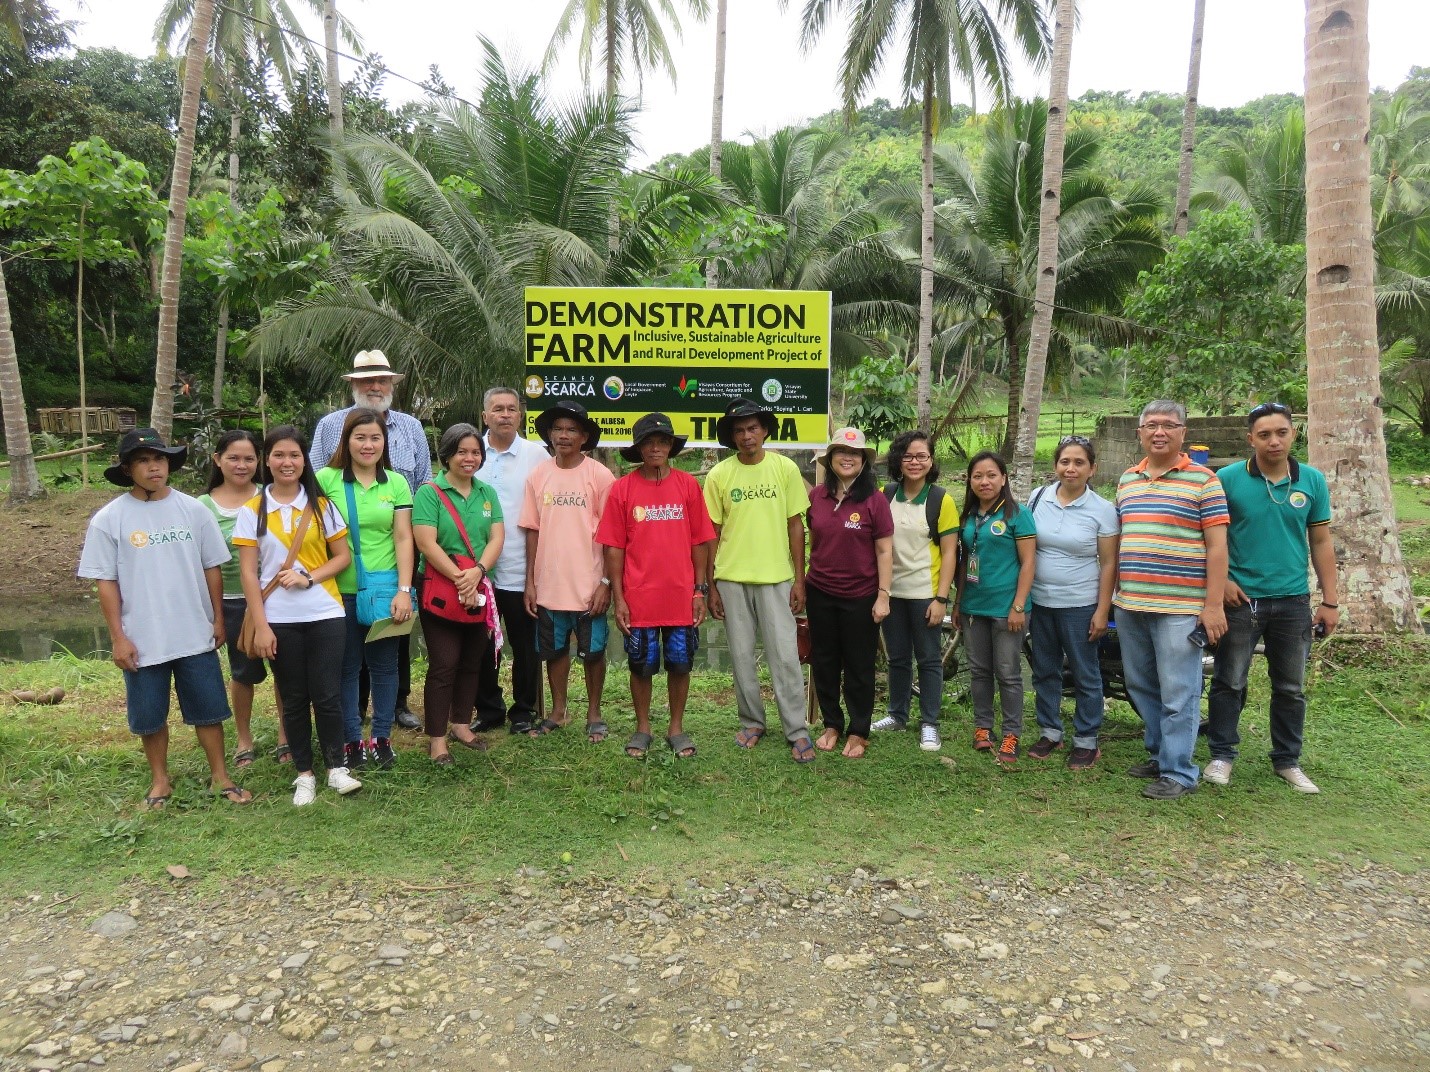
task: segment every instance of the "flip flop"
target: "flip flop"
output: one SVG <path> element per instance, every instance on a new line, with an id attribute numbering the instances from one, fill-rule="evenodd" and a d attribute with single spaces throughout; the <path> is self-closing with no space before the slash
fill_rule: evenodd
<path id="1" fill-rule="evenodd" d="M 653 738 L 650 733 L 637 731 L 631 736 L 625 747 L 626 754 L 636 759 L 641 759 L 645 757 L 653 742 Z"/>
<path id="2" fill-rule="evenodd" d="M 251 748 L 239 750 L 235 753 L 234 760 L 235 767 L 244 768 L 253 764 L 256 758 L 256 752 Z"/>
<path id="3" fill-rule="evenodd" d="M 585 728 L 589 743 L 600 743 L 605 740 L 609 733 L 609 729 L 607 725 L 604 721 L 599 720 L 595 721 L 588 721 Z"/>
<path id="4" fill-rule="evenodd" d="M 172 793 L 154 796 L 147 796 L 144 800 L 145 811 L 163 811 L 172 795 Z"/>
<path id="5" fill-rule="evenodd" d="M 816 753 L 813 745 L 807 737 L 802 737 L 792 743 L 792 757 L 797 764 L 805 764 L 814 762 Z"/>
<path id="6" fill-rule="evenodd" d="M 697 747 L 689 734 L 683 732 L 666 737 L 668 745 L 677 758 L 684 759 L 694 758 L 697 754 Z"/>
<path id="7" fill-rule="evenodd" d="M 275 747 L 273 757 L 277 764 L 291 763 L 292 753 L 292 748 L 287 744 L 280 744 Z"/>
<path id="8" fill-rule="evenodd" d="M 541 720 L 531 732 L 531 736 L 541 737 L 565 728 L 566 723 L 559 723 L 547 718 Z"/>
<path id="9" fill-rule="evenodd" d="M 742 728 L 735 738 L 735 742 L 740 748 L 750 749 L 755 747 L 766 732 L 763 728 Z"/>
<path id="10" fill-rule="evenodd" d="M 250 803 L 253 799 L 252 793 L 236 785 L 215 790 L 216 796 L 225 799 L 230 803 L 236 805 L 244 805 Z"/>

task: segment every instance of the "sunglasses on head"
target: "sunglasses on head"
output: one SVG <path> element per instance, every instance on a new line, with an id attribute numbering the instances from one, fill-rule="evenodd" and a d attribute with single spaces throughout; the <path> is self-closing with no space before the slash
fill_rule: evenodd
<path id="1" fill-rule="evenodd" d="M 1262 417 L 1275 414 L 1284 416 L 1290 419 L 1294 416 L 1290 407 L 1280 402 L 1263 402 L 1252 408 L 1248 414 L 1248 423 L 1253 424 Z"/>
<path id="2" fill-rule="evenodd" d="M 1092 442 L 1089 437 L 1078 434 L 1071 434 L 1061 438 L 1058 443 L 1058 449 L 1070 445 L 1078 445 L 1086 448 L 1092 446 Z"/>

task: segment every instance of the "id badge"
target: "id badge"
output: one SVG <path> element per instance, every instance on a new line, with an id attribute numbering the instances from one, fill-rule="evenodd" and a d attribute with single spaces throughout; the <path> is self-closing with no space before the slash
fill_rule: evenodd
<path id="1" fill-rule="evenodd" d="M 979 584 L 979 557 L 976 553 L 972 553 L 967 560 L 966 573 L 966 579 L 968 583 L 975 584 Z"/>

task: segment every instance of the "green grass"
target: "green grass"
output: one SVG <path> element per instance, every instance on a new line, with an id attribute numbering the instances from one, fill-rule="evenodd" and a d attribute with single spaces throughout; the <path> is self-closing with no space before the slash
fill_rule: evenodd
<path id="1" fill-rule="evenodd" d="M 675 762 L 659 738 L 646 763 L 630 760 L 619 747 L 633 727 L 624 672 L 613 668 L 605 695 L 612 739 L 593 747 L 573 728 L 535 742 L 495 735 L 496 746 L 484 756 L 457 748 L 455 771 L 435 770 L 406 735 L 398 771 L 368 776 L 361 795 L 343 800 L 323 789 L 316 806 L 297 812 L 289 804 L 291 770 L 268 759 L 274 728 L 263 712 L 257 720 L 262 758 L 241 780 L 259 796 L 247 809 L 216 802 L 205 791 L 206 768 L 189 732 L 175 725 L 172 754 L 177 794 L 166 813 L 138 814 L 147 772 L 136 741 L 125 729 L 120 674 L 107 664 L 71 659 L 0 666 L 0 690 L 64 684 L 70 697 L 58 707 L 5 706 L 0 717 L 0 893 L 100 893 L 132 877 L 163 880 L 165 865 L 183 864 L 203 882 L 257 873 L 274 881 L 363 879 L 417 885 L 494 884 L 523 866 L 540 867 L 558 878 L 672 882 L 694 874 L 724 881 L 774 870 L 795 880 L 860 866 L 955 881 L 969 873 L 1023 872 L 1052 877 L 1070 871 L 1184 867 L 1187 861 L 1368 859 L 1411 871 L 1425 865 L 1430 832 L 1423 820 L 1430 780 L 1430 643 L 1399 639 L 1368 646 L 1333 640 L 1313 676 L 1305 760 L 1323 795 L 1305 799 L 1274 779 L 1266 761 L 1265 680 L 1256 674 L 1235 782 L 1170 805 L 1144 801 L 1123 768 L 1142 757 L 1139 723 L 1119 704 L 1105 726 L 1103 764 L 1074 777 L 1057 760 L 1005 773 L 969 748 L 970 720 L 965 707 L 945 711 L 942 756 L 920 753 L 914 733 L 878 737 L 865 762 L 823 756 L 812 766 L 796 767 L 775 734 L 748 753 L 736 747 L 729 677 L 721 672 L 697 672 L 688 721 L 701 749 L 695 761 Z"/>

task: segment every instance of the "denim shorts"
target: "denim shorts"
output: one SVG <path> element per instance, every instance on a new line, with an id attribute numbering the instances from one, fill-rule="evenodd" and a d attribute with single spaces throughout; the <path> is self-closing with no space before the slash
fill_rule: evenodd
<path id="1" fill-rule="evenodd" d="M 260 659 L 251 659 L 237 648 L 237 644 L 247 606 L 246 599 L 225 597 L 222 606 L 226 637 L 226 646 L 231 680 L 245 685 L 254 686 L 265 680 L 267 676 L 266 664 Z"/>
<path id="2" fill-rule="evenodd" d="M 177 695 L 183 723 L 195 727 L 220 724 L 231 716 L 217 650 L 212 650 L 159 664 L 142 667 L 136 671 L 124 671 L 129 729 L 136 735 L 147 736 L 162 731 L 168 723 L 171 681 Z"/>
<path id="3" fill-rule="evenodd" d="M 536 637 L 536 649 L 539 660 L 546 661 L 565 655 L 569 651 L 572 634 L 576 637 L 577 657 L 584 662 L 603 661 L 608 638 L 608 625 L 606 615 L 596 617 L 583 612 L 552 610 L 538 606 Z"/>
<path id="4" fill-rule="evenodd" d="M 673 674 L 687 674 L 691 672 L 695 654 L 698 649 L 698 631 L 692 626 L 668 626 L 664 627 L 633 627 L 629 636 L 624 638 L 624 648 L 629 660 L 629 670 L 632 675 L 647 678 L 653 677 L 660 669 L 663 654 L 667 672 Z"/>

